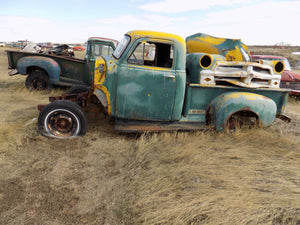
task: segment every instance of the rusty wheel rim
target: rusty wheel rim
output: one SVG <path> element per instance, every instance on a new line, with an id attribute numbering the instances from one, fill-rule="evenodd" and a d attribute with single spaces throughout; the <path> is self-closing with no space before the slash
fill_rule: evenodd
<path id="1" fill-rule="evenodd" d="M 32 88 L 36 90 L 43 90 L 47 88 L 47 83 L 44 79 L 38 78 L 37 78 L 33 80 L 32 83 Z"/>
<path id="2" fill-rule="evenodd" d="M 78 117 L 72 112 L 68 110 L 64 109 L 55 109 L 48 114 L 45 120 L 45 127 L 48 131 L 48 132 L 57 137 L 62 137 L 62 138 L 75 136 L 79 133 L 80 127 L 80 123 Z"/>

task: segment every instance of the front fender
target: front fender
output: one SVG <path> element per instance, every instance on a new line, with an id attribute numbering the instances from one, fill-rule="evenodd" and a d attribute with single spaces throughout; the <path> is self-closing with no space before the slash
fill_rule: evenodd
<path id="1" fill-rule="evenodd" d="M 268 126 L 272 124 L 276 116 L 277 107 L 275 102 L 273 100 L 262 95 L 252 93 L 244 92 L 231 92 L 220 95 L 213 100 L 209 106 L 208 114 L 210 119 L 211 125 L 216 128 L 219 132 L 223 132 L 228 119 L 235 113 L 241 111 L 246 111 L 254 113 L 258 118 L 262 126 Z"/>
<path id="2" fill-rule="evenodd" d="M 32 67 L 38 67 L 42 69 L 48 73 L 49 79 L 52 84 L 55 84 L 59 82 L 59 78 L 61 71 L 61 69 L 58 63 L 53 59 L 47 57 L 39 56 L 28 56 L 22 58 L 18 60 L 17 64 L 17 68 L 20 74 L 26 75 L 27 73 L 27 68 Z"/>
<path id="3" fill-rule="evenodd" d="M 108 90 L 104 84 L 106 77 L 107 64 L 105 59 L 101 56 L 99 56 L 96 60 L 95 64 L 94 77 L 94 82 L 93 80 L 94 86 L 94 93 L 97 97 L 108 114 L 110 116 L 112 115 L 110 98 L 110 94 Z"/>

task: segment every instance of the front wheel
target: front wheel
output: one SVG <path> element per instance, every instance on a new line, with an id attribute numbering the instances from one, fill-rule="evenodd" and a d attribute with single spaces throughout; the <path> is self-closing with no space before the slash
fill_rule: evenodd
<path id="1" fill-rule="evenodd" d="M 41 133 L 46 136 L 57 138 L 67 138 L 79 136 L 84 136 L 87 130 L 88 124 L 87 116 L 85 112 L 82 107 L 73 102 L 66 100 L 58 100 L 53 102 L 52 102 L 43 108 L 40 113 L 38 119 L 38 126 Z"/>

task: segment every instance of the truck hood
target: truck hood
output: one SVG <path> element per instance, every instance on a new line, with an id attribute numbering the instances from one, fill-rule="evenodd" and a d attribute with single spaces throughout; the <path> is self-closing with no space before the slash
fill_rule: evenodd
<path id="1" fill-rule="evenodd" d="M 239 39 L 229 39 L 225 38 L 215 37 L 202 33 L 198 33 L 193 35 L 186 37 L 186 43 L 187 53 L 194 53 L 198 52 L 201 53 L 216 54 L 223 55 L 226 59 L 226 61 L 251 61 L 251 56 L 246 45 Z"/>

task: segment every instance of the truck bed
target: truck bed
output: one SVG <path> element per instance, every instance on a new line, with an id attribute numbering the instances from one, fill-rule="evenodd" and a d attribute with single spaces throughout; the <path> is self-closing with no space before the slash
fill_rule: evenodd
<path id="1" fill-rule="evenodd" d="M 8 59 L 8 63 L 9 69 L 16 69 L 17 64 L 16 66 L 18 60 L 22 57 L 27 56 L 40 56 L 57 59 L 60 60 L 73 61 L 71 62 L 85 63 L 85 60 L 82 59 L 65 56 L 61 56 L 49 54 L 39 53 L 28 52 L 24 52 L 19 50 L 5 50 L 7 53 Z"/>
<path id="2" fill-rule="evenodd" d="M 21 58 L 26 57 L 31 57 L 48 58 L 52 59 L 59 64 L 61 70 L 58 85 L 69 85 L 73 83 L 91 83 L 91 77 L 89 77 L 89 74 L 85 74 L 85 71 L 88 71 L 86 60 L 65 56 L 61 56 L 49 54 L 39 53 L 27 52 L 11 50 L 6 50 L 8 59 L 8 69 L 18 69 L 18 62 Z M 27 71 L 18 71 L 20 74 L 25 75 L 27 74 Z M 33 65 L 36 66 L 38 65 Z"/>

